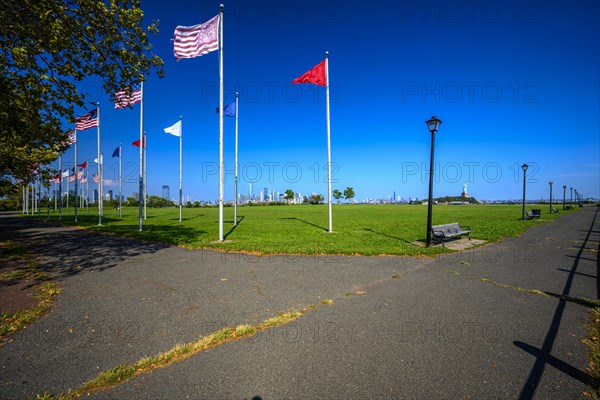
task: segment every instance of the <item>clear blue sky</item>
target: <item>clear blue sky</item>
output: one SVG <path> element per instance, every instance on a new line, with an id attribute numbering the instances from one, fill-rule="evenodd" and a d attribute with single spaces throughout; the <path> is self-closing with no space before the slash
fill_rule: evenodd
<path id="1" fill-rule="evenodd" d="M 309 85 L 290 85 L 290 81 L 319 63 L 328 49 L 330 55 L 332 160 L 335 164 L 333 188 L 354 187 L 357 199 L 396 196 L 426 198 L 431 135 L 424 122 L 434 114 L 443 121 L 434 144 L 438 177 L 434 196 L 459 195 L 465 182 L 471 195 L 479 199 L 520 199 L 522 195 L 522 163 L 528 163 L 528 199 L 548 198 L 549 180 L 554 181 L 554 197 L 562 198 L 562 185 L 575 188 L 586 197 L 600 197 L 600 43 L 600 10 L 598 1 L 483 2 L 355 1 L 297 1 L 285 2 L 225 1 L 224 35 L 225 103 L 233 102 L 236 90 L 240 92 L 239 133 L 240 193 L 247 193 L 250 181 L 255 195 L 265 187 L 281 192 L 291 189 L 304 195 L 314 192 L 326 194 L 325 88 Z M 202 23 L 219 13 L 219 2 L 141 0 L 146 19 L 160 19 L 160 34 L 152 39 L 155 53 L 165 60 L 165 78 L 149 77 L 145 84 L 144 122 L 148 137 L 148 194 L 161 195 L 162 185 L 170 185 L 171 197 L 177 197 L 179 139 L 162 131 L 183 116 L 184 196 L 197 200 L 215 200 L 218 196 L 218 113 L 218 52 L 175 62 L 171 40 L 175 26 Z M 120 142 L 124 144 L 124 195 L 137 191 L 138 152 L 131 144 L 139 135 L 139 106 L 115 111 L 107 95 L 97 94 L 101 107 L 101 147 L 106 159 L 105 178 L 116 180 L 117 160 L 109 157 Z M 233 158 L 235 119 L 225 117 L 226 199 L 233 199 Z M 96 153 L 96 129 L 80 132 L 78 158 L 94 160 Z M 63 156 L 63 162 L 73 162 L 71 149 Z M 106 189 L 119 189 L 108 182 Z M 94 92 L 93 82 L 86 87 Z"/>

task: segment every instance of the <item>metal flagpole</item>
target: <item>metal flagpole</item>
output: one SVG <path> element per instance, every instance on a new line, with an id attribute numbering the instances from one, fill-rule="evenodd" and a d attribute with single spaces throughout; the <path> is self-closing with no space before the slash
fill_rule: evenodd
<path id="1" fill-rule="evenodd" d="M 25 186 L 26 185 L 22 184 L 22 213 L 25 214 L 26 194 L 25 191 Z"/>
<path id="2" fill-rule="evenodd" d="M 180 145 L 179 170 L 179 220 L 181 223 L 182 219 L 182 203 L 183 199 L 182 194 L 182 130 L 183 132 L 182 125 L 182 116 L 180 116 Z"/>
<path id="3" fill-rule="evenodd" d="M 239 106 L 238 108 L 239 102 L 239 94 L 240 93 L 236 92 L 235 115 L 236 120 L 235 131 L 235 155 L 234 166 L 235 170 L 234 183 L 234 226 L 237 226 L 237 215 L 238 193 L 238 120 Z"/>
<path id="4" fill-rule="evenodd" d="M 139 192 L 138 196 L 139 204 L 139 231 L 141 232 L 143 228 L 143 212 L 142 208 L 143 194 L 143 151 L 142 147 L 143 143 L 143 80 L 140 85 L 141 94 L 140 107 L 140 127 L 139 138 L 140 142 L 139 157 Z"/>
<path id="5" fill-rule="evenodd" d="M 122 217 L 122 144 L 120 144 L 119 147 L 119 215 L 121 219 Z"/>
<path id="6" fill-rule="evenodd" d="M 66 206 L 66 212 L 68 215 L 69 209 L 69 201 L 70 183 L 70 170 L 68 170 L 67 185 L 67 189 L 66 193 L 67 197 Z"/>
<path id="7" fill-rule="evenodd" d="M 87 215 L 89 215 L 89 184 L 88 167 L 88 163 L 86 162 L 85 174 L 86 178 L 86 203 Z"/>
<path id="8" fill-rule="evenodd" d="M 62 172 L 62 155 L 60 155 L 59 158 L 59 194 L 59 221 L 62 221 Z"/>
<path id="9" fill-rule="evenodd" d="M 102 160 L 100 148 L 100 107 L 98 102 L 97 104 L 97 140 L 98 170 L 98 217 L 99 217 L 98 221 L 98 225 L 102 225 L 103 204 L 103 200 L 102 191 L 103 187 Z"/>
<path id="10" fill-rule="evenodd" d="M 219 111 L 219 241 L 223 241 L 223 211 L 224 181 L 223 142 L 223 116 L 224 98 L 223 75 L 223 29 L 224 5 L 220 4 L 219 42 L 219 78 L 220 88 Z"/>
<path id="11" fill-rule="evenodd" d="M 327 142 L 327 162 L 328 184 L 328 203 L 329 225 L 329 232 L 332 233 L 332 205 L 331 174 L 331 161 L 330 138 L 330 107 L 329 84 L 328 61 L 328 51 L 326 51 L 325 67 L 326 81 L 326 120 Z"/>
<path id="12" fill-rule="evenodd" d="M 144 219 L 147 219 L 147 208 L 146 210 L 147 204 L 147 149 L 146 136 L 146 132 L 144 132 L 142 145 L 143 143 L 143 150 L 144 154 L 143 159 L 143 191 L 144 197 L 143 195 L 144 209 Z"/>
<path id="13" fill-rule="evenodd" d="M 75 180 L 74 189 L 75 193 L 74 216 L 74 221 L 78 223 L 78 176 L 77 153 L 77 129 L 75 129 L 74 134 L 74 158 Z"/>

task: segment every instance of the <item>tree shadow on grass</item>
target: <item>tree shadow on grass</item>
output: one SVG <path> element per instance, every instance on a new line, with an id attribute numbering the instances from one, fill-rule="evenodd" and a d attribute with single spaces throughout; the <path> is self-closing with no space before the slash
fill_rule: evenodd
<path id="1" fill-rule="evenodd" d="M 37 258 L 36 262 L 40 269 L 46 272 L 52 277 L 60 279 L 75 275 L 87 270 L 102 271 L 110 268 L 129 258 L 144 254 L 153 253 L 172 246 L 167 243 L 184 244 L 194 237 L 207 232 L 177 225 L 172 226 L 150 227 L 141 233 L 138 232 L 138 225 L 131 224 L 110 226 L 110 234 L 96 232 L 80 229 L 75 229 L 26 218 L 8 216 L 0 218 L 0 240 L 12 240 L 26 247 L 27 251 Z M 118 236 L 136 236 L 136 239 Z M 110 219 L 102 221 L 108 223 Z M 99 226 L 100 231 L 104 230 Z"/>
<path id="2" fill-rule="evenodd" d="M 285 218 L 280 218 L 278 219 L 287 220 L 295 220 L 303 223 L 320 229 L 326 232 L 329 232 L 328 229 L 318 225 L 312 223 L 298 218 L 296 217 L 289 217 Z"/>

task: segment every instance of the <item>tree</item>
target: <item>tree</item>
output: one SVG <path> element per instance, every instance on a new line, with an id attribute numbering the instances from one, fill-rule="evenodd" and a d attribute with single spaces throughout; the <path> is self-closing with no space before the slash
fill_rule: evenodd
<path id="1" fill-rule="evenodd" d="M 350 200 L 350 199 L 354 198 L 355 194 L 353 189 L 352 187 L 348 187 L 344 190 L 343 194 L 346 200 Z"/>
<path id="2" fill-rule="evenodd" d="M 321 194 L 313 194 L 309 197 L 304 197 L 303 203 L 314 204 L 322 204 L 324 200 L 324 196 Z"/>
<path id="3" fill-rule="evenodd" d="M 338 190 L 336 189 L 332 191 L 333 198 L 334 197 L 337 201 L 339 205 L 339 200 L 342 198 L 343 194 Z"/>
<path id="4" fill-rule="evenodd" d="M 102 88 L 114 101 L 114 93 L 120 90 L 130 90 L 154 69 L 161 78 L 164 74 L 160 57 L 152 55 L 148 35 L 154 35 L 158 32 L 156 20 L 145 29 L 142 25 L 143 12 L 139 0 L 88 1 L 84 0 L 3 0 L 0 9 L 0 147 L 0 180 L 7 181 L 21 180 L 25 182 L 30 181 L 36 167 L 45 165 L 56 159 L 67 147 L 65 132 L 72 128 L 76 117 L 97 100 L 98 91 Z M 45 179 L 49 178 L 49 172 L 42 170 Z"/>
<path id="5" fill-rule="evenodd" d="M 294 199 L 294 195 L 295 197 L 293 190 L 289 189 L 285 191 L 284 199 L 285 199 L 289 202 Z"/>

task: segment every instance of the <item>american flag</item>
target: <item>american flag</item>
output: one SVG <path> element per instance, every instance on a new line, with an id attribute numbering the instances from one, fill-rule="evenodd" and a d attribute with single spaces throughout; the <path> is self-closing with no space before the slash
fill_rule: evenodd
<path id="1" fill-rule="evenodd" d="M 218 34 L 220 18 L 220 13 L 205 23 L 192 26 L 177 26 L 174 33 L 174 55 L 177 61 L 184 58 L 192 58 L 204 55 L 212 51 L 218 50 L 219 46 L 219 36 Z"/>
<path id="2" fill-rule="evenodd" d="M 60 173 L 56 175 L 49 179 L 49 182 L 52 183 L 59 183 L 60 181 L 61 175 Z"/>
<path id="3" fill-rule="evenodd" d="M 80 131 L 85 130 L 98 125 L 98 114 L 97 109 L 95 109 L 80 117 L 76 118 L 76 130 Z"/>
<path id="4" fill-rule="evenodd" d="M 116 93 L 115 94 L 115 109 L 125 108 L 130 105 L 140 102 L 142 98 L 142 92 L 140 87 L 137 84 L 134 90 L 130 90 L 129 96 L 126 90 L 122 90 Z"/>
<path id="5" fill-rule="evenodd" d="M 95 183 L 96 181 L 96 184 L 99 180 L 99 177 L 97 173 L 95 174 L 93 174 L 93 179 Z"/>
<path id="6" fill-rule="evenodd" d="M 74 130 L 72 130 L 68 132 L 68 143 L 70 144 L 72 144 L 76 143 L 76 131 Z"/>

